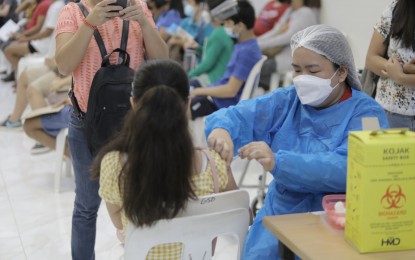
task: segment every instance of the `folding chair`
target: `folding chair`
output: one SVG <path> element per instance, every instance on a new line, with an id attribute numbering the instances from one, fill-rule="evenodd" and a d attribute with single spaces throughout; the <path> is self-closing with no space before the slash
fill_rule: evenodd
<path id="1" fill-rule="evenodd" d="M 66 176 L 71 177 L 72 167 L 71 159 L 66 157 L 64 154 L 67 143 L 66 141 L 68 133 L 68 128 L 63 128 L 59 133 L 56 138 L 56 156 L 55 181 L 55 185 L 54 190 L 55 188 L 55 193 L 59 193 L 60 191 L 61 180 L 62 172 L 62 164 L 65 163 L 65 168 Z"/>

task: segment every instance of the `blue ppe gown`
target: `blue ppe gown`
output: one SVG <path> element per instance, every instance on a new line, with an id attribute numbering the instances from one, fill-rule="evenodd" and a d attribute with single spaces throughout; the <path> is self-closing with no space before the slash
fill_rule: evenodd
<path id="1" fill-rule="evenodd" d="M 271 172 L 274 178 L 269 186 L 264 205 L 258 213 L 249 231 L 243 253 L 243 259 L 251 260 L 264 259 L 279 259 L 278 252 L 278 241 L 262 224 L 262 217 L 267 216 L 316 211 L 322 210 L 322 197 L 327 194 L 340 193 L 345 193 L 346 187 L 347 146 L 349 131 L 362 130 L 361 118 L 366 117 L 378 117 L 381 128 L 389 128 L 385 113 L 381 106 L 373 99 L 360 91 L 352 89 L 352 97 L 331 107 L 319 110 L 307 105 L 302 105 L 296 93 L 295 88 L 291 87 L 281 88 L 269 94 L 254 99 L 243 101 L 234 106 L 217 111 L 208 117 L 206 121 L 206 137 L 216 128 L 222 128 L 227 130 L 232 138 L 236 151 L 243 146 L 254 141 L 263 141 L 270 146 L 275 155 L 275 167 Z"/>

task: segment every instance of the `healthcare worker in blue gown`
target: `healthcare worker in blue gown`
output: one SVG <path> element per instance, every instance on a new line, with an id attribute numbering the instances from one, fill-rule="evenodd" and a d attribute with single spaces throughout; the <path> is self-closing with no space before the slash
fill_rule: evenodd
<path id="1" fill-rule="evenodd" d="M 326 25 L 316 25 L 299 32 L 292 37 L 291 46 L 293 54 L 294 86 L 280 88 L 270 94 L 242 102 L 235 106 L 220 110 L 209 116 L 206 122 L 206 134 L 209 143 L 229 164 L 236 153 L 242 158 L 254 159 L 261 163 L 265 170 L 271 172 L 274 178 L 269 186 L 264 205 L 258 213 L 249 231 L 243 253 L 243 259 L 278 259 L 278 240 L 262 224 L 262 218 L 266 216 L 315 211 L 322 210 L 321 202 L 324 195 L 335 193 L 345 193 L 346 188 L 347 144 L 349 131 L 362 130 L 362 117 L 378 117 L 381 128 L 389 128 L 384 110 L 371 97 L 360 91 L 361 87 L 355 67 L 351 49 L 342 33 L 335 29 Z"/>

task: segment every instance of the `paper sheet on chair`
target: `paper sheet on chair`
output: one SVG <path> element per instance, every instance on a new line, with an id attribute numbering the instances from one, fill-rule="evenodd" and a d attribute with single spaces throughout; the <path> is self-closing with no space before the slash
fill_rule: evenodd
<path id="1" fill-rule="evenodd" d="M 45 115 L 59 112 L 60 111 L 63 109 L 64 105 L 59 105 L 61 106 L 55 107 L 49 106 L 33 110 L 27 113 L 22 116 L 22 119 L 28 119 L 43 115 Z"/>
<path id="2" fill-rule="evenodd" d="M 2 42 L 8 41 L 9 38 L 11 34 L 17 32 L 19 29 L 20 28 L 18 24 L 17 24 L 12 20 L 9 19 L 0 29 L 0 40 L 4 41 Z"/>

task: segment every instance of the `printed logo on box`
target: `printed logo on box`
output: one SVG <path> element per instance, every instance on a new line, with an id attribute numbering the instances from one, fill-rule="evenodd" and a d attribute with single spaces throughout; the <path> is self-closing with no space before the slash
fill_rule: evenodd
<path id="1" fill-rule="evenodd" d="M 386 239 L 381 239 L 381 244 L 382 248 L 384 246 L 397 246 L 399 245 L 401 241 L 399 237 L 389 237 Z"/>
<path id="2" fill-rule="evenodd" d="M 405 205 L 406 201 L 406 197 L 402 190 L 401 186 L 396 184 L 391 184 L 387 189 L 385 195 L 382 197 L 381 202 L 382 206 L 386 209 L 390 209 L 395 208 L 397 209 L 401 208 Z"/>
<path id="3" fill-rule="evenodd" d="M 399 184 L 392 184 L 387 187 L 385 194 L 382 197 L 380 201 L 381 205 L 385 209 L 378 212 L 378 216 L 381 216 L 388 217 L 388 219 L 393 219 L 398 217 L 399 216 L 406 215 L 408 210 L 404 209 L 399 209 L 405 206 L 406 200 L 406 195 L 403 193 L 402 188 Z"/>

